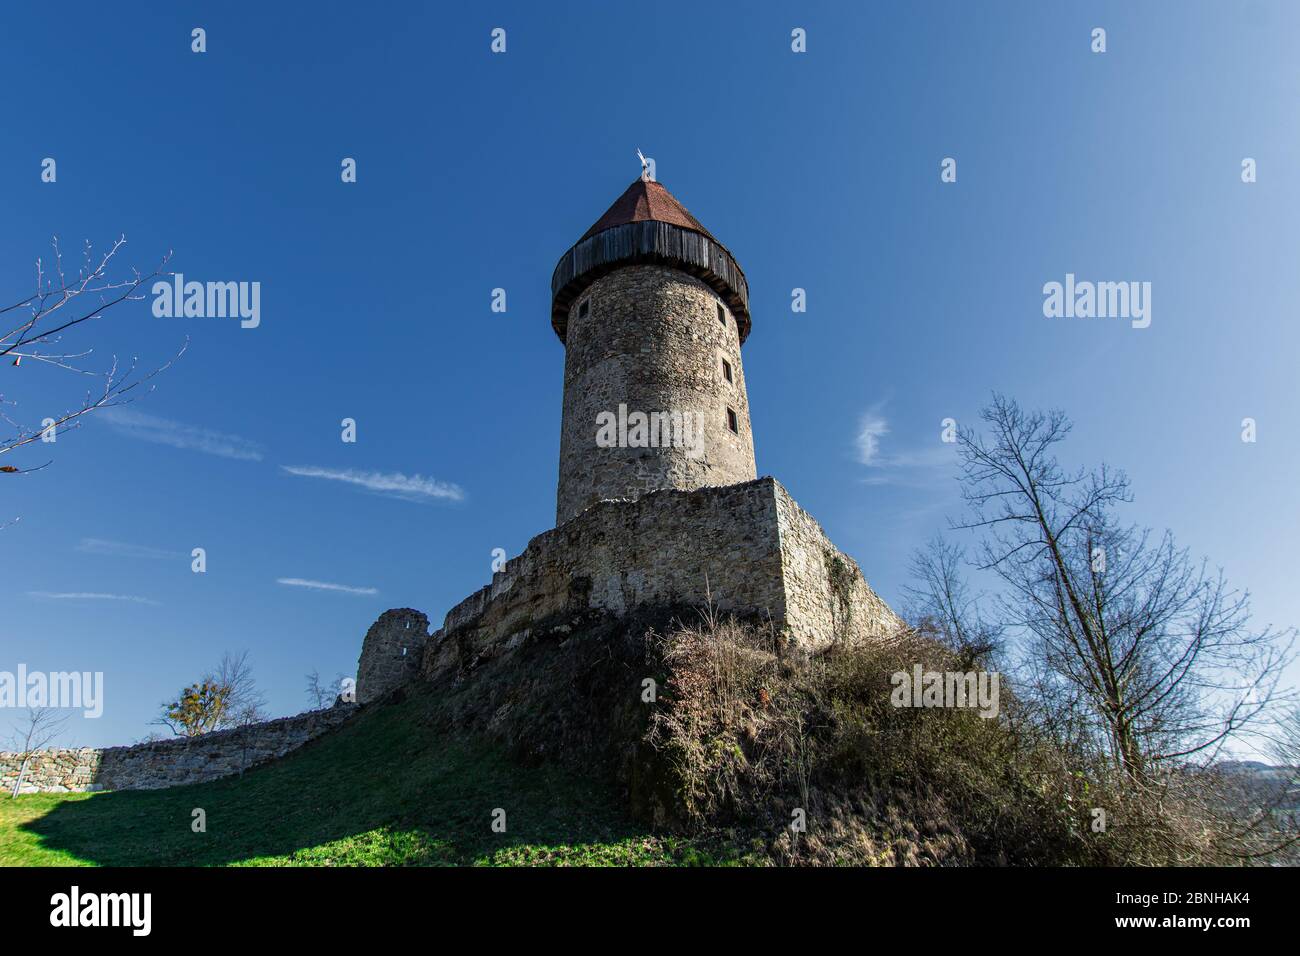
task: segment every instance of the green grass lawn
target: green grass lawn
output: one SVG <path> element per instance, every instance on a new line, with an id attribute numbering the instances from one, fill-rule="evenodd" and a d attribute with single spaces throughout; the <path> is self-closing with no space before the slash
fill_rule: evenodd
<path id="1" fill-rule="evenodd" d="M 677 865 L 758 862 L 757 854 L 737 854 L 722 840 L 689 840 L 655 834 L 627 817 L 615 796 L 605 786 L 557 768 L 521 767 L 485 741 L 443 736 L 423 723 L 426 701 L 417 693 L 401 703 L 378 707 L 277 763 L 249 771 L 243 777 L 166 790 L 76 794 L 43 794 L 0 798 L 0 866 L 137 865 L 199 866 L 216 865 L 301 866 L 388 865 Z M 195 807 L 206 811 L 207 832 L 195 834 L 191 827 Z M 506 833 L 494 833 L 490 825 L 496 807 L 506 811 Z"/>

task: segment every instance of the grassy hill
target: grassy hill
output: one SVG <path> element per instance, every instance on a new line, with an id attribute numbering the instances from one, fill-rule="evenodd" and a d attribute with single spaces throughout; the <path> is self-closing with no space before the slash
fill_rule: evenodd
<path id="1" fill-rule="evenodd" d="M 998 721 L 986 721 L 965 710 L 895 708 L 889 704 L 889 675 L 918 659 L 947 670 L 946 652 L 915 643 L 840 649 L 810 658 L 788 653 L 769 631 L 729 622 L 690 629 L 664 611 L 664 620 L 567 619 L 533 624 L 529 638 L 511 651 L 449 644 L 431 675 L 282 760 L 221 781 L 166 790 L 0 797 L 0 865 L 666 865 L 699 864 L 966 865 L 991 862 L 1030 865 L 1089 862 L 1097 841 L 1081 842 L 1069 799 L 1041 784 L 1040 761 Z M 643 698 L 644 678 L 653 676 L 661 693 L 653 705 Z M 206 811 L 206 833 L 191 831 L 193 809 Z M 492 832 L 495 809 L 506 810 L 506 833 Z M 809 825 L 796 835 L 790 823 L 802 814 Z"/>
<path id="2" fill-rule="evenodd" d="M 164 790 L 79 794 L 42 794 L 0 799 L 0 866 L 78 865 L 672 865 L 738 862 L 735 852 L 709 848 L 706 841 L 654 835 L 628 817 L 612 791 L 567 769 L 520 766 L 489 740 L 441 730 L 425 720 L 432 691 L 418 687 L 403 701 L 367 709 L 349 724 L 276 763 L 222 781 Z M 206 810 L 207 833 L 191 832 L 193 808 Z M 506 833 L 491 832 L 493 809 L 506 810 Z"/>

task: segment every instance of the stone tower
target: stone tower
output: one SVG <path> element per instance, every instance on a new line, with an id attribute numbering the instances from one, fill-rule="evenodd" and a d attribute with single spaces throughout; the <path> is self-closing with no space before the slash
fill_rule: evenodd
<path id="1" fill-rule="evenodd" d="M 418 674 L 424 649 L 429 636 L 429 623 L 426 614 L 413 609 L 401 608 L 385 611 L 369 629 L 363 640 L 357 675 L 356 697 L 357 703 L 367 703 L 381 698 L 411 680 Z"/>
<path id="2" fill-rule="evenodd" d="M 750 328 L 747 282 L 732 255 L 660 184 L 643 176 L 631 185 L 560 260 L 552 277 L 552 324 L 566 349 L 556 525 L 566 522 L 602 499 L 636 499 L 653 490 L 732 485 L 757 477 L 741 350 Z"/>

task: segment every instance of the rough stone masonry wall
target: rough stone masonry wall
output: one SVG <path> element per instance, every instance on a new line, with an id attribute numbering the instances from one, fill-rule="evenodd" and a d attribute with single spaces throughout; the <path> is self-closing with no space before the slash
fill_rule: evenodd
<path id="1" fill-rule="evenodd" d="M 521 641 L 533 625 L 558 615 L 597 610 L 620 616 L 637 607 L 705 606 L 709 599 L 721 610 L 744 614 L 783 616 L 784 601 L 773 480 L 766 478 L 742 484 L 689 491 L 657 491 L 635 501 L 608 501 L 597 504 L 568 523 L 532 539 L 523 553 L 508 562 L 489 585 L 452 609 L 427 646 L 423 671 L 427 675 L 448 665 L 450 658 L 464 660 L 498 645 Z"/>
<path id="2" fill-rule="evenodd" d="M 572 305 L 568 316 L 557 510 L 557 526 L 601 500 L 635 498 L 655 490 L 672 488 L 688 490 L 746 482 L 757 477 L 737 323 L 724 304 L 725 324 L 717 317 L 718 295 L 703 282 L 683 272 L 654 264 L 622 267 L 594 282 Z M 690 413 L 703 429 L 694 454 L 681 447 L 599 447 L 596 441 L 598 416 L 604 412 L 617 415 L 621 403 L 632 413 Z M 728 430 L 727 407 L 737 413 L 738 434 Z M 732 383 L 725 380 L 722 363 L 724 357 L 732 368 Z M 577 317 L 584 302 L 590 309 L 584 318 Z"/>
<path id="3" fill-rule="evenodd" d="M 29 761 L 20 793 L 155 789 L 207 781 L 225 777 L 286 754 L 345 721 L 355 710 L 355 706 L 341 703 L 331 708 L 192 738 L 181 738 L 108 748 L 50 749 L 36 752 Z M 20 754 L 0 751 L 0 794 L 8 795 L 14 786 L 22 762 Z"/>
<path id="4" fill-rule="evenodd" d="M 357 699 L 358 703 L 366 703 L 384 696 L 395 688 L 412 680 L 418 673 L 422 654 L 429 635 L 429 621 L 424 613 L 408 608 L 385 611 L 369 629 L 364 638 L 358 666 Z"/>
<path id="5" fill-rule="evenodd" d="M 837 641 L 852 643 L 864 641 L 887 641 L 904 623 L 870 587 L 856 562 L 834 546 L 816 520 L 799 506 L 780 484 L 774 482 L 775 504 L 781 541 L 782 573 L 785 595 L 785 625 L 793 635 L 803 643 L 815 646 Z"/>
<path id="6" fill-rule="evenodd" d="M 833 547 L 819 526 L 773 478 L 764 478 L 741 484 L 690 491 L 656 491 L 635 501 L 603 501 L 560 527 L 533 538 L 524 552 L 493 576 L 493 582 L 452 609 L 427 646 L 423 666 L 425 676 L 520 643 L 535 625 L 593 610 L 621 616 L 637 608 L 713 605 L 743 616 L 771 620 L 801 646 L 815 648 L 837 641 L 887 640 L 901 622 L 865 582 L 857 565 Z"/>

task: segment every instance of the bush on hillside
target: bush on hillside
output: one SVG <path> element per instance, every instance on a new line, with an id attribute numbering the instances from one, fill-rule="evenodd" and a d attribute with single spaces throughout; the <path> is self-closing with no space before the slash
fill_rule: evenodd
<path id="1" fill-rule="evenodd" d="M 972 709 L 894 707 L 890 701 L 897 672 L 972 670 L 971 658 L 910 630 L 870 645 L 837 645 L 815 654 L 801 653 L 765 626 L 678 609 L 649 617 L 544 622 L 511 650 L 435 676 L 435 720 L 452 728 L 489 733 L 525 763 L 562 761 L 621 785 L 634 813 L 665 829 L 721 833 L 740 846 L 760 845 L 774 862 L 801 864 L 907 865 L 1146 865 L 1238 862 L 1222 807 L 1199 777 L 1171 775 L 1140 793 L 1089 765 L 1041 730 L 1002 680 L 998 716 L 986 719 Z M 645 702 L 645 679 L 656 681 L 656 701 Z M 805 831 L 791 829 L 796 809 L 804 811 Z"/>

